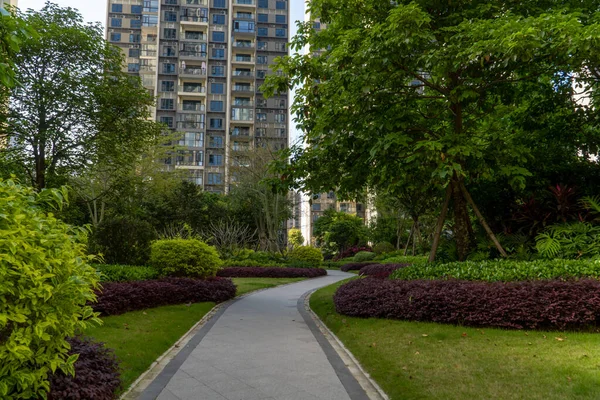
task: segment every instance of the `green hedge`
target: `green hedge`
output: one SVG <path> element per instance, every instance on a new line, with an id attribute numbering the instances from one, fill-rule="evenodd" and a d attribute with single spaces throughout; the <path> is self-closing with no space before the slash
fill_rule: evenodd
<path id="1" fill-rule="evenodd" d="M 158 240 L 152 243 L 150 257 L 150 265 L 159 270 L 161 274 L 167 276 L 182 277 L 205 278 L 215 276 L 218 269 L 222 266 L 222 262 L 217 251 L 214 247 L 196 239 L 169 239 L 167 240 Z"/>
<path id="2" fill-rule="evenodd" d="M 144 266 L 114 265 L 95 264 L 97 265 L 93 265 L 97 271 L 101 273 L 101 282 L 120 282 L 155 279 L 159 277 L 160 273 L 156 268 Z"/>
<path id="3" fill-rule="evenodd" d="M 304 263 L 308 263 L 316 267 L 320 266 L 323 261 L 323 256 L 320 250 L 316 248 L 309 246 L 298 246 L 293 249 L 289 254 L 289 261 L 292 263 L 299 262 Z"/>
<path id="4" fill-rule="evenodd" d="M 417 279 L 456 279 L 478 281 L 522 281 L 529 280 L 583 278 L 583 277 L 600 278 L 600 260 L 568 260 L 557 259 L 553 260 L 518 261 L 510 260 L 493 260 L 477 262 L 470 261 L 441 264 L 418 264 L 397 270 L 391 275 L 392 279 L 412 280 Z"/>

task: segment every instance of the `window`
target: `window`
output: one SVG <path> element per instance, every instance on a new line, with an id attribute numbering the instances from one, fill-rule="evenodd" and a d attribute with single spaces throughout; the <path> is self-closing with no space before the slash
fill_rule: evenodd
<path id="1" fill-rule="evenodd" d="M 268 57 L 266 56 L 257 56 L 257 64 L 267 64 L 268 62 Z"/>
<path id="2" fill-rule="evenodd" d="M 175 48 L 174 48 L 170 46 L 164 46 L 163 49 L 162 56 L 165 57 L 175 57 L 176 55 L 176 53 Z"/>
<path id="3" fill-rule="evenodd" d="M 131 8 L 131 13 L 134 14 L 142 14 L 142 6 L 138 5 L 132 5 Z"/>
<path id="4" fill-rule="evenodd" d="M 281 28 L 276 28 L 275 31 L 275 36 L 278 37 L 285 37 L 287 35 L 286 30 L 287 29 Z"/>
<path id="5" fill-rule="evenodd" d="M 358 212 L 362 212 L 362 204 L 358 204 L 360 203 L 356 204 L 356 211 Z"/>
<path id="6" fill-rule="evenodd" d="M 173 63 L 164 63 L 163 66 L 163 73 L 168 74 L 175 73 L 175 64 Z"/>
<path id="7" fill-rule="evenodd" d="M 268 14 L 258 14 L 258 22 L 262 22 L 267 23 L 268 21 Z"/>
<path id="8" fill-rule="evenodd" d="M 256 75 L 258 79 L 264 79 L 267 71 L 263 70 L 257 70 Z"/>
<path id="9" fill-rule="evenodd" d="M 158 12 L 158 0 L 143 0 L 143 11 L 148 12 Z"/>
<path id="10" fill-rule="evenodd" d="M 111 27 L 122 27 L 122 19 L 120 18 L 111 18 Z"/>
<path id="11" fill-rule="evenodd" d="M 115 13 L 122 13 L 123 11 L 123 5 L 121 4 L 112 4 L 111 9 L 112 12 Z"/>
<path id="12" fill-rule="evenodd" d="M 164 21 L 171 22 L 176 22 L 177 20 L 177 13 L 175 12 L 169 11 L 165 11 L 164 14 Z"/>
<path id="13" fill-rule="evenodd" d="M 139 72 L 140 68 L 140 64 L 138 63 L 129 63 L 128 66 L 128 72 Z"/>
<path id="14" fill-rule="evenodd" d="M 223 94 L 224 92 L 224 84 L 222 83 L 211 83 L 211 94 Z"/>
<path id="15" fill-rule="evenodd" d="M 223 101 L 211 100 L 210 103 L 210 111 L 218 112 L 223 111 Z"/>
<path id="16" fill-rule="evenodd" d="M 284 128 L 279 128 L 281 129 L 277 129 L 277 130 L 279 137 L 286 137 L 286 129 Z"/>
<path id="17" fill-rule="evenodd" d="M 266 113 L 257 113 L 256 116 L 256 120 L 259 121 L 265 121 L 267 120 L 267 116 Z"/>
<path id="18" fill-rule="evenodd" d="M 319 203 L 314 203 L 316 204 L 312 204 L 312 210 L 315 211 L 321 211 L 321 204 Z"/>
<path id="19" fill-rule="evenodd" d="M 140 49 L 129 49 L 129 57 L 140 57 Z"/>
<path id="20" fill-rule="evenodd" d="M 276 9 L 279 10 L 285 10 L 286 8 L 286 2 L 282 1 L 276 1 Z"/>
<path id="21" fill-rule="evenodd" d="M 256 128 L 256 129 L 255 133 L 256 137 L 262 137 L 266 136 L 266 128 Z"/>
<path id="22" fill-rule="evenodd" d="M 259 41 L 258 44 L 258 50 L 267 50 L 268 44 L 268 43 L 263 41 Z M 259 28 L 259 32 L 260 30 L 261 29 L 267 29 L 265 28 Z"/>
<path id="23" fill-rule="evenodd" d="M 286 119 L 286 115 L 284 114 L 276 114 L 275 117 L 275 122 L 280 123 L 285 123 Z"/>
<path id="24" fill-rule="evenodd" d="M 183 100 L 181 108 L 184 111 L 203 111 L 202 103 L 199 101 Z"/>
<path id="25" fill-rule="evenodd" d="M 133 28 L 141 28 L 142 25 L 142 21 L 138 19 L 134 19 L 130 20 L 130 27 Z"/>
<path id="26" fill-rule="evenodd" d="M 182 141 L 180 141 L 180 145 L 183 145 L 189 147 L 203 147 L 204 142 L 203 139 L 203 133 L 199 132 L 198 133 L 192 132 L 186 132 Z"/>
<path id="27" fill-rule="evenodd" d="M 223 155 L 217 154 L 212 154 L 210 155 L 209 156 L 209 166 L 219 166 L 223 165 Z"/>
<path id="28" fill-rule="evenodd" d="M 145 27 L 154 27 L 158 25 L 158 16 L 154 15 L 143 15 L 142 18 L 142 25 Z"/>
<path id="29" fill-rule="evenodd" d="M 224 25 L 225 23 L 225 15 L 221 14 L 213 14 L 213 24 Z"/>
<path id="30" fill-rule="evenodd" d="M 213 7 L 218 8 L 226 8 L 226 1 L 224 0 L 213 0 Z"/>
<path id="31" fill-rule="evenodd" d="M 258 36 L 268 36 L 268 28 L 261 28 L 259 27 L 257 31 Z"/>
<path id="32" fill-rule="evenodd" d="M 141 40 L 141 35 L 139 34 L 130 34 L 129 42 L 132 43 L 139 43 Z"/>
<path id="33" fill-rule="evenodd" d="M 276 15 L 275 22 L 279 24 L 285 24 L 286 22 L 286 16 L 284 15 Z"/>
<path id="34" fill-rule="evenodd" d="M 111 33 L 110 36 L 110 41 L 115 42 L 120 42 L 121 40 L 121 33 Z"/>
<path id="35" fill-rule="evenodd" d="M 222 184 L 222 174 L 220 173 L 208 173 L 208 184 L 211 185 L 218 185 Z"/>
<path id="36" fill-rule="evenodd" d="M 225 57 L 225 49 L 212 48 L 212 56 L 213 58 L 224 59 Z"/>
<path id="37" fill-rule="evenodd" d="M 252 121 L 253 119 L 253 111 L 252 109 L 244 108 L 245 109 L 239 108 L 233 108 L 232 111 L 231 115 L 231 119 L 234 121 Z"/>
<path id="38" fill-rule="evenodd" d="M 161 116 L 159 119 L 160 123 L 162 123 L 166 125 L 170 128 L 173 128 L 173 117 L 171 117 Z"/>
<path id="39" fill-rule="evenodd" d="M 234 21 L 233 26 L 234 24 L 234 31 L 236 32 L 253 33 L 254 31 L 254 22 L 246 21 Z"/>
<path id="40" fill-rule="evenodd" d="M 160 104 L 160 108 L 164 110 L 170 110 L 174 109 L 174 100 L 172 99 L 161 99 Z"/>
<path id="41" fill-rule="evenodd" d="M 166 39 L 176 39 L 177 35 L 177 33 L 176 29 L 170 28 L 164 28 L 163 32 L 165 40 Z"/>
<path id="42" fill-rule="evenodd" d="M 316 29 L 320 29 L 320 22 L 314 22 L 313 24 L 313 28 Z"/>
<path id="43" fill-rule="evenodd" d="M 213 31 L 212 34 L 212 41 L 219 42 L 225 42 L 225 33 L 223 32 Z"/>
<path id="44" fill-rule="evenodd" d="M 222 129 L 223 127 L 223 119 L 216 118 L 212 118 L 209 120 L 209 124 L 210 128 L 217 129 Z"/>
<path id="45" fill-rule="evenodd" d="M 161 84 L 161 92 L 174 92 L 175 82 L 173 81 L 162 81 Z"/>
<path id="46" fill-rule="evenodd" d="M 261 8 L 268 8 L 268 0 L 258 0 L 258 7 Z"/>
<path id="47" fill-rule="evenodd" d="M 223 137 L 221 136 L 210 136 L 209 147 L 218 148 L 223 148 Z"/>
<path id="48" fill-rule="evenodd" d="M 214 76 L 224 76 L 224 66 L 211 66 L 211 75 Z"/>

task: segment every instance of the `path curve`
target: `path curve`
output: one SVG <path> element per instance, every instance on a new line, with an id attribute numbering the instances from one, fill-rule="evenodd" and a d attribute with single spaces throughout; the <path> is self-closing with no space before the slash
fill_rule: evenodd
<path id="1" fill-rule="evenodd" d="M 141 400 L 365 400 L 367 396 L 342 363 L 335 362 L 336 354 L 331 354 L 331 350 L 320 345 L 307 323 L 298 310 L 298 301 L 308 292 L 355 275 L 338 271 L 328 271 L 328 276 L 264 290 L 241 298 L 218 312 L 168 365 L 140 396 Z M 334 361 L 335 369 L 331 364 L 330 359 Z"/>

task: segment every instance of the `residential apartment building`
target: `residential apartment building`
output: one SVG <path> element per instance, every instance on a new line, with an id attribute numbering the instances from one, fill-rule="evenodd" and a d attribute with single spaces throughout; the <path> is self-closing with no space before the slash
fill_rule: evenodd
<path id="1" fill-rule="evenodd" d="M 229 167 L 246 163 L 244 153 L 257 146 L 278 150 L 288 147 L 288 94 L 283 94 L 265 100 L 259 89 L 263 82 L 275 57 L 287 55 L 289 19 L 289 4 L 287 0 L 108 0 L 107 19 L 107 40 L 121 48 L 125 54 L 127 72 L 141 78 L 143 85 L 158 98 L 153 117 L 181 135 L 177 152 L 165 160 L 166 168 L 185 170 L 188 178 L 208 191 L 224 193 L 235 179 Z"/>
<path id="2" fill-rule="evenodd" d="M 5 8 L 7 6 L 12 6 L 16 7 L 18 5 L 18 1 L 16 0 L 0 0 L 0 6 L 1 8 Z"/>

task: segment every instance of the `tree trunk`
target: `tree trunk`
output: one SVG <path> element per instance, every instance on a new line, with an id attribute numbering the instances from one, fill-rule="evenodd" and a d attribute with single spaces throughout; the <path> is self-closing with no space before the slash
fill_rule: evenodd
<path id="1" fill-rule="evenodd" d="M 410 231 L 409 236 L 408 238 L 405 246 L 403 255 L 406 256 L 407 254 L 408 248 L 410 244 L 412 236 L 413 236 L 415 227 L 413 222 L 413 224 Z"/>
<path id="2" fill-rule="evenodd" d="M 433 239 L 432 247 L 429 255 L 428 262 L 434 262 L 439 244 L 441 234 L 446 218 L 449 204 L 452 193 L 451 185 L 449 184 L 447 187 L 444 201 L 440 215 L 437 222 L 435 231 Z"/>
<path id="3" fill-rule="evenodd" d="M 41 190 L 46 187 L 45 174 L 45 164 L 46 160 L 45 155 L 45 149 L 43 143 L 39 147 L 38 153 L 35 159 L 35 183 L 37 190 Z"/>
<path id="4" fill-rule="evenodd" d="M 457 247 L 459 261 L 465 261 L 472 247 L 473 230 L 469 216 L 466 199 L 463 194 L 460 187 L 461 183 L 456 175 L 451 182 L 452 188 L 453 207 L 454 217 L 454 234 Z"/>
<path id="5" fill-rule="evenodd" d="M 415 230 L 413 238 L 413 256 L 415 255 L 416 247 L 421 244 L 422 240 L 419 224 L 419 220 L 417 216 L 416 218 L 415 216 L 414 221 Z"/>

